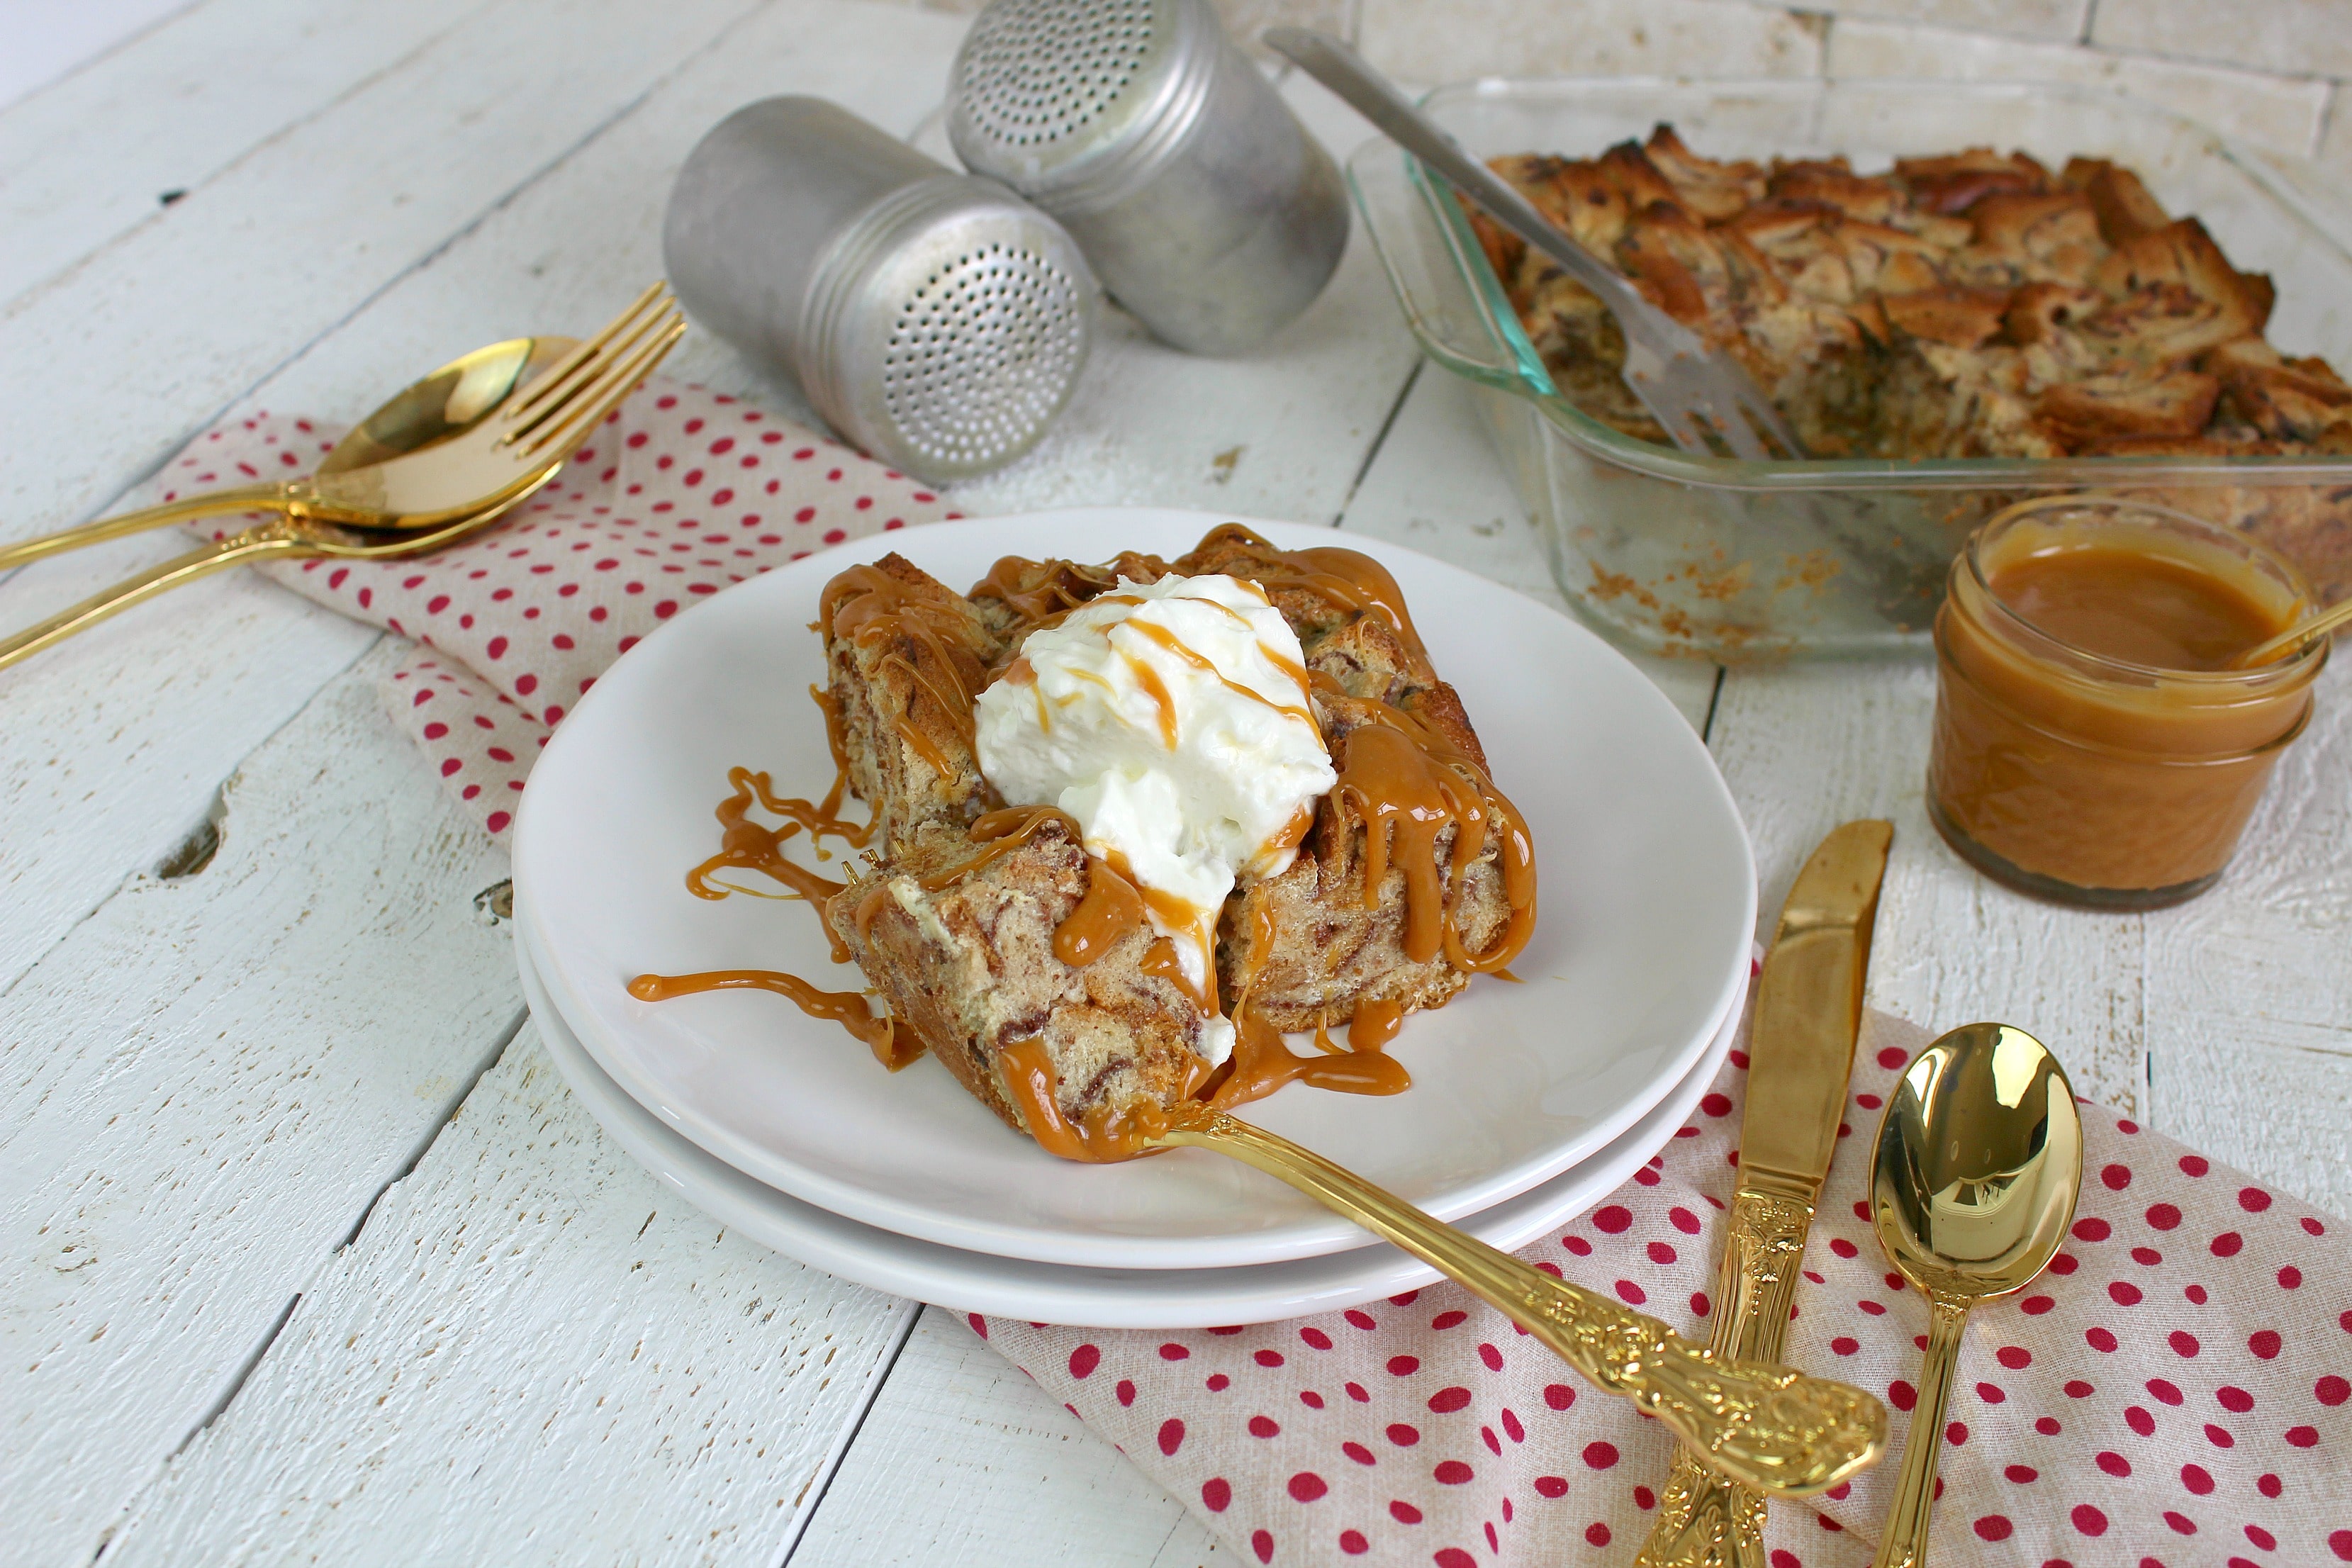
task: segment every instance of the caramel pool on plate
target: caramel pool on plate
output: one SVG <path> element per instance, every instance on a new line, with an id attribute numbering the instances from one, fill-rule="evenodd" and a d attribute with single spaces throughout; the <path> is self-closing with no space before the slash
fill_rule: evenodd
<path id="1" fill-rule="evenodd" d="M 2294 568 L 2231 530 L 2152 504 L 2080 495 L 2026 502 L 1995 516 L 1961 553 L 1936 625 L 1940 681 L 1927 792 L 1930 815 L 1958 853 L 1994 878 L 2042 897 L 2103 908 L 2149 908 L 2189 898 L 2210 887 L 2229 861 L 2278 755 L 2309 720 L 2312 681 L 2327 657 L 2324 641 L 2250 670 L 2229 668 L 2233 657 L 2293 625 L 2308 612 L 2307 592 Z"/>

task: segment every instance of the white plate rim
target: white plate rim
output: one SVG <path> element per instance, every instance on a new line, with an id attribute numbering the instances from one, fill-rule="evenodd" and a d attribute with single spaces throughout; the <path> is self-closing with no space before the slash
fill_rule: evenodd
<path id="1" fill-rule="evenodd" d="M 531 959 L 528 934 L 518 932 L 518 967 L 530 1012 L 561 1075 L 599 1126 L 653 1178 L 701 1211 L 787 1258 L 868 1288 L 962 1312 L 1100 1329 L 1172 1330 L 1268 1322 L 1342 1309 L 1426 1287 L 1443 1279 L 1437 1271 L 1381 1242 L 1297 1259 L 1212 1268 L 1107 1268 L 994 1256 L 912 1237 L 839 1215 L 759 1182 L 669 1127 L 602 1069 L 548 994 Z M 1738 1031 L 1740 1007 L 1737 1005 L 1685 1079 L 1619 1140 L 1570 1171 L 1460 1222 L 1461 1229 L 1512 1252 L 1588 1212 L 1670 1144 L 1715 1079 Z"/>
<path id="2" fill-rule="evenodd" d="M 575 983 L 528 891 L 536 792 L 525 792 L 515 831 L 516 920 L 537 938 L 543 980 L 597 1066 L 674 1131 L 758 1182 L 847 1218 L 958 1249 L 1082 1266 L 1161 1268 L 1221 1268 L 1284 1260 L 1354 1248 L 1361 1233 L 1333 1215 L 1236 1234 L 1108 1237 L 941 1215 L 835 1177 L 680 1106 L 642 1068 L 596 1009 L 581 1005 Z M 1683 1079 L 1722 1026 L 1743 991 L 1757 897 L 1753 854 L 1742 817 L 1704 743 L 1652 683 L 1617 650 L 1570 617 L 1554 612 L 1552 629 L 1582 645 L 1672 722 L 1673 745 L 1684 745 L 1730 830 L 1740 865 L 1731 883 L 1744 904 L 1735 926 L 1740 943 L 1717 985 L 1703 1025 L 1664 1058 L 1643 1088 L 1550 1150 L 1422 1203 L 1430 1213 L 1451 1222 L 1558 1175 L 1622 1134 Z M 931 525 L 937 529 L 1002 531 L 1045 528 L 1104 538 L 1108 513 L 1134 528 L 1173 527 L 1195 536 L 1232 516 L 1170 508 L 1075 507 Z M 1340 542 L 1373 554 L 1397 572 L 1449 576 L 1472 594 L 1512 595 L 1504 585 L 1391 542 L 1274 520 L 1240 520 L 1283 543 Z M 882 533 L 836 546 L 725 590 L 710 602 L 777 585 L 792 574 L 828 576 L 852 562 L 902 549 L 918 557 L 925 530 Z M 562 763 L 568 737 L 584 733 L 581 716 L 611 701 L 617 686 L 607 676 L 586 694 L 551 740 L 535 772 Z M 623 659 L 640 658 L 679 637 L 693 617 L 680 616 L 661 626 Z M 1541 611 L 1540 602 L 1511 596 Z"/>

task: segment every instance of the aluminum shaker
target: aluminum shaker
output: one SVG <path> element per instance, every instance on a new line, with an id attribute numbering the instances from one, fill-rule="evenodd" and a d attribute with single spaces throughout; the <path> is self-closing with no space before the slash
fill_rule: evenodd
<path id="1" fill-rule="evenodd" d="M 777 97 L 751 104 L 720 121 L 688 155 L 671 194 L 663 232 L 667 274 L 688 313 L 759 363 L 793 380 L 835 432 L 886 463 L 933 482 L 989 471 L 1034 445 L 1066 402 L 1091 345 L 1096 286 L 1084 258 L 1059 225 L 999 184 L 953 172 L 832 103 L 810 97 Z"/>
<path id="2" fill-rule="evenodd" d="M 1224 30 L 1206 0 L 997 0 L 981 11 L 958 55 L 950 79 L 947 126 L 952 144 L 970 171 L 1003 181 L 1059 220 L 1085 251 L 1106 288 L 1162 340 L 1192 352 L 1224 354 L 1255 346 L 1306 309 L 1326 285 L 1346 246 L 1349 217 L 1338 168 Z"/>

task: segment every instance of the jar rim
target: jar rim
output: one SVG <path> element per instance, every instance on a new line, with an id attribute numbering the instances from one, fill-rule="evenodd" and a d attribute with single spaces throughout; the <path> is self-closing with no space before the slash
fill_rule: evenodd
<path id="1" fill-rule="evenodd" d="M 2315 596 L 2302 571 L 2284 556 L 2241 531 L 2160 503 L 2106 491 L 2091 490 L 2031 498 L 2003 508 L 1989 518 L 1969 536 L 1955 567 L 1964 568 L 1988 605 L 1996 607 L 2006 626 L 2023 633 L 2029 645 L 2044 644 L 2094 672 L 2141 681 L 2173 681 L 2217 690 L 2270 683 L 2287 684 L 2293 677 L 2312 677 L 2326 658 L 2333 638 L 2315 638 L 2287 654 L 2260 665 L 2237 669 L 2195 670 L 2146 664 L 2100 652 L 2066 640 L 2029 620 L 1994 591 L 1983 565 L 1979 546 L 1998 528 L 2030 514 L 2068 509 L 2139 513 L 2190 531 L 2238 552 L 2279 578 L 2294 595 L 2299 606 L 2315 606 Z"/>
<path id="2" fill-rule="evenodd" d="M 1977 700 L 1998 710 L 2004 718 L 2043 740 L 2136 765 L 2197 768 L 2243 763 L 2284 750 L 2306 731 L 2315 707 L 2307 701 L 2293 723 L 2277 735 L 2256 745 L 2227 751 L 2187 753 L 2140 750 L 2057 729 L 2023 711 L 1994 691 L 1950 653 L 1942 616 L 1938 616 L 1931 634 L 1937 652 L 1938 681 L 1957 681 L 1968 688 Z"/>

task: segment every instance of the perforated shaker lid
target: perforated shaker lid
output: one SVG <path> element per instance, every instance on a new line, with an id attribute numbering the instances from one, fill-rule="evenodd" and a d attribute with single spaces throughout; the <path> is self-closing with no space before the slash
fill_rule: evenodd
<path id="1" fill-rule="evenodd" d="M 1046 199 L 1099 181 L 1117 164 L 1148 153 L 1172 112 L 1181 114 L 1188 82 L 1202 75 L 1199 56 L 1223 40 L 1196 0 L 992 0 L 978 16 L 952 67 L 947 131 L 966 167 L 1009 184 L 1025 195 Z"/>
<path id="2" fill-rule="evenodd" d="M 922 478 L 941 480 L 986 472 L 1034 446 L 1066 402 L 1090 349 L 1095 283 L 1078 249 L 1051 219 L 983 181 L 945 176 L 896 194 L 860 227 L 865 231 L 812 289 L 801 381 L 827 419 L 869 452 Z"/>

